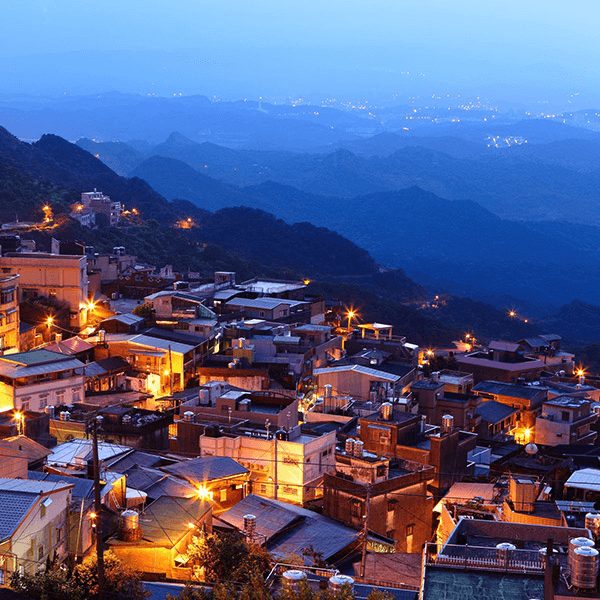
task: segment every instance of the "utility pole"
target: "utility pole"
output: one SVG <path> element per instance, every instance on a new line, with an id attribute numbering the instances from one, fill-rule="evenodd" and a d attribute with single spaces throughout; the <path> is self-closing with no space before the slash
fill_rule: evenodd
<path id="1" fill-rule="evenodd" d="M 363 539 L 362 554 L 360 572 L 360 576 L 361 578 L 365 576 L 366 563 L 367 547 L 368 526 L 370 513 L 371 484 L 370 482 L 367 487 L 367 493 L 366 500 L 364 521 L 363 530 Z"/>
<path id="2" fill-rule="evenodd" d="M 172 355 L 171 346 L 169 343 L 168 347 L 169 359 L 169 395 L 173 395 L 173 370 Z"/>
<path id="3" fill-rule="evenodd" d="M 105 598 L 105 572 L 104 565 L 102 529 L 100 486 L 100 469 L 98 449 L 98 416 L 94 416 L 93 423 L 93 456 L 94 478 L 95 505 L 96 521 L 96 549 L 97 561 L 98 583 L 98 594 L 99 598 Z"/>

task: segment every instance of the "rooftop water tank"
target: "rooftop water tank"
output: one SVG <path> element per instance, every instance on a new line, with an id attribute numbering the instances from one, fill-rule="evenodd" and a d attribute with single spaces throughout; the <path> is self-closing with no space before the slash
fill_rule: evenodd
<path id="1" fill-rule="evenodd" d="M 51 419 L 54 419 L 55 414 L 55 410 L 54 406 L 50 405 L 49 405 L 45 407 L 45 413 L 49 415 Z"/>
<path id="2" fill-rule="evenodd" d="M 600 536 L 600 513 L 590 513 L 592 512 L 586 514 L 585 519 L 585 528 L 589 530 L 592 534 L 595 540 Z"/>
<path id="3" fill-rule="evenodd" d="M 453 415 L 452 415 L 447 414 L 442 417 L 442 433 L 449 433 L 453 431 L 454 429 L 454 419 Z"/>
<path id="4" fill-rule="evenodd" d="M 344 585 L 348 584 L 352 592 L 354 591 L 354 580 L 352 577 L 340 574 L 333 576 L 329 579 L 329 591 L 335 595 L 339 593 Z"/>
<path id="5" fill-rule="evenodd" d="M 352 438 L 347 438 L 345 444 L 345 451 L 346 455 L 353 455 L 354 451 L 354 446 L 355 440 Z"/>
<path id="6" fill-rule="evenodd" d="M 573 572 L 574 564 L 574 552 L 577 548 L 584 547 L 594 547 L 594 542 L 589 538 L 583 537 L 571 538 L 569 542 L 568 555 L 568 569 L 571 574 Z"/>
<path id="7" fill-rule="evenodd" d="M 362 458 L 363 457 L 364 443 L 360 440 L 355 440 L 354 445 L 354 456 Z"/>
<path id="8" fill-rule="evenodd" d="M 243 516 L 244 526 L 244 532 L 248 537 L 252 539 L 254 535 L 256 527 L 256 516 L 252 514 L 247 514 Z"/>
<path id="9" fill-rule="evenodd" d="M 384 402 L 381 406 L 381 415 L 382 419 L 386 421 L 390 421 L 392 420 L 393 410 L 393 405 L 389 402 Z"/>
<path id="10" fill-rule="evenodd" d="M 501 562 L 505 562 L 509 559 L 510 555 L 517 548 L 514 544 L 507 542 L 503 542 L 496 545 L 497 555 L 497 559 Z"/>
<path id="11" fill-rule="evenodd" d="M 193 411 L 185 411 L 183 415 L 184 418 L 184 422 L 193 422 L 194 420 L 194 416 L 195 416 Z"/>
<path id="12" fill-rule="evenodd" d="M 291 569 L 283 572 L 281 582 L 284 590 L 293 593 L 297 593 L 299 589 L 300 582 L 306 579 L 306 575 L 303 571 L 295 569 Z"/>
<path id="13" fill-rule="evenodd" d="M 118 538 L 122 541 L 136 541 L 141 539 L 142 535 L 142 530 L 139 521 L 139 515 L 136 510 L 128 509 L 122 512 L 121 514 L 118 533 Z"/>
<path id="14" fill-rule="evenodd" d="M 592 589 L 596 587 L 598 573 L 599 559 L 599 552 L 595 548 L 584 546 L 573 549 L 573 567 L 571 573 L 571 582 L 575 587 L 585 589 Z"/>
<path id="15" fill-rule="evenodd" d="M 61 411 L 59 417 L 61 422 L 62 421 L 70 421 L 70 413 L 67 411 Z"/>

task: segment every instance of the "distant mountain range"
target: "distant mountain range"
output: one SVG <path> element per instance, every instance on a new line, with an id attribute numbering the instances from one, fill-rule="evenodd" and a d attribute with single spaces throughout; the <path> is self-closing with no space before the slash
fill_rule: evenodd
<path id="1" fill-rule="evenodd" d="M 56 197 L 58 213 L 67 211 L 69 201 L 81 191 L 96 187 L 140 211 L 144 223 L 121 230 L 111 229 L 91 231 L 72 223 L 52 234 L 84 239 L 103 252 L 117 244 L 160 266 L 166 262 L 208 273 L 213 269 L 234 269 L 246 276 L 257 274 L 316 277 L 314 291 L 325 290 L 346 302 L 362 307 L 364 319 L 386 319 L 417 343 L 448 343 L 469 329 L 477 332 L 481 338 L 504 337 L 515 339 L 551 329 L 569 337 L 573 311 L 567 308 L 537 323 L 508 318 L 505 308 L 467 299 L 447 297 L 443 309 L 418 310 L 425 297 L 424 289 L 399 270 L 382 266 L 405 263 L 424 273 L 444 278 L 447 286 L 460 286 L 458 267 L 481 277 L 487 285 L 505 295 L 514 281 L 523 281 L 523 288 L 546 291 L 547 306 L 559 306 L 563 297 L 597 284 L 593 273 L 584 275 L 596 259 L 595 239 L 600 233 L 594 226 L 580 231 L 577 225 L 529 224 L 504 221 L 472 201 L 448 201 L 417 188 L 350 198 L 320 196 L 271 182 L 242 189 L 202 175 L 181 161 L 157 157 L 147 160 L 146 179 L 163 178 L 171 185 L 186 174 L 188 190 L 205 193 L 202 208 L 182 199 L 170 203 L 143 180 L 122 178 L 88 152 L 52 134 L 31 145 L 20 142 L 5 130 L 0 130 L 0 177 L 4 178 L 0 193 L 0 210 L 6 198 L 5 189 L 21 190 L 24 210 L 35 211 L 41 200 L 35 192 L 35 181 L 48 180 L 46 191 Z M 374 246 L 376 261 L 360 246 L 323 227 L 327 223 L 338 232 L 348 231 Z M 595 325 L 590 327 L 588 335 L 582 327 L 569 338 L 572 344 L 597 341 Z M 196 225 L 190 230 L 175 229 L 173 223 L 189 216 Z M 581 313 L 595 320 L 596 306 Z M 576 275 L 568 287 L 563 284 L 570 271 Z M 462 280 L 478 286 L 476 277 Z M 316 221 L 315 225 L 305 222 L 308 216 Z M 226 207 L 230 201 L 239 207 Z"/>
<path id="2" fill-rule="evenodd" d="M 277 169 L 293 168 L 293 173 L 310 172 L 313 178 L 327 178 L 330 187 L 338 182 L 347 188 L 360 171 L 364 159 L 343 150 L 327 156 L 283 154 L 273 158 L 276 153 L 256 153 L 237 151 L 208 144 L 196 144 L 178 135 L 173 135 L 160 148 L 185 156 L 189 162 L 155 155 L 139 164 L 130 174 L 145 180 L 168 199 L 185 199 L 207 210 L 243 205 L 271 212 L 290 223 L 310 217 L 311 222 L 335 230 L 368 250 L 381 263 L 402 268 L 431 288 L 469 296 L 504 307 L 522 300 L 529 316 L 537 317 L 575 299 L 592 300 L 600 294 L 600 277 L 594 268 L 600 259 L 600 228 L 593 226 L 590 212 L 585 212 L 589 222 L 585 225 L 560 221 L 531 221 L 503 219 L 472 200 L 449 200 L 415 187 L 397 191 L 383 191 L 350 197 L 318 194 L 271 181 L 242 188 L 232 185 L 231 179 L 219 180 L 204 174 L 211 169 L 193 169 L 188 162 L 199 164 L 210 155 L 214 166 L 224 173 L 227 164 L 249 165 L 252 160 L 279 160 Z M 416 161 L 425 151 L 417 148 L 405 151 Z M 82 146 L 102 151 L 105 145 L 81 141 Z M 587 175 L 568 172 L 584 179 Z M 544 172 L 555 170 L 544 165 Z"/>

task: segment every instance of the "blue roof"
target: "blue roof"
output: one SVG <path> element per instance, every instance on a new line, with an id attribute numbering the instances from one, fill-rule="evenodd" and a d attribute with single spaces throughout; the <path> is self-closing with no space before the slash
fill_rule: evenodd
<path id="1" fill-rule="evenodd" d="M 492 400 L 481 404 L 476 410 L 476 414 L 481 416 L 484 421 L 492 424 L 497 423 L 518 412 L 518 409 L 506 405 Z"/>
<path id="2" fill-rule="evenodd" d="M 161 468 L 162 470 L 187 480 L 194 483 L 200 483 L 232 476 L 249 473 L 249 470 L 233 459 L 229 457 L 206 456 L 184 461 Z"/>
<path id="3" fill-rule="evenodd" d="M 13 490 L 0 490 L 0 513 L 2 516 L 0 519 L 0 541 L 10 538 L 28 513 L 32 509 L 39 497 L 39 493 L 29 492 L 21 492 Z"/>
<path id="4" fill-rule="evenodd" d="M 294 505 L 251 494 L 220 516 L 222 520 L 238 528 L 243 530 L 243 516 L 249 513 L 257 516 L 256 527 L 257 533 L 265 535 L 267 539 L 267 549 L 277 555 L 295 554 L 301 556 L 303 548 L 312 546 L 317 552 L 321 552 L 324 560 L 329 560 L 357 540 L 361 533 L 332 519 Z"/>

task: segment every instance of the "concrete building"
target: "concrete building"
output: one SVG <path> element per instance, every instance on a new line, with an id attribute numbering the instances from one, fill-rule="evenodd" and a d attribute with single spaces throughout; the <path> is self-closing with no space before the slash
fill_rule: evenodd
<path id="1" fill-rule="evenodd" d="M 476 435 L 461 430 L 455 426 L 452 418 L 446 420 L 443 427 L 425 425 L 423 417 L 393 410 L 386 410 L 385 404 L 381 411 L 359 419 L 360 439 L 364 445 L 364 450 L 379 456 L 400 459 L 433 466 L 435 470 L 433 480 L 430 488 L 436 498 L 441 496 L 455 481 L 460 480 L 467 470 L 467 454 L 476 447 Z"/>
<path id="2" fill-rule="evenodd" d="M 234 459 L 249 470 L 252 475 L 252 489 L 255 494 L 301 505 L 320 496 L 323 477 L 326 472 L 333 472 L 335 463 L 333 455 L 336 441 L 336 431 L 331 431 L 323 435 L 304 433 L 299 426 L 288 432 L 282 430 L 276 431 L 254 428 L 245 428 L 241 431 L 231 432 L 223 430 L 218 425 L 207 428 L 206 433 L 199 438 L 199 456 L 226 456 Z"/>
<path id="3" fill-rule="evenodd" d="M 109 196 L 105 196 L 101 191 L 99 193 L 95 188 L 93 192 L 82 192 L 81 199 L 82 210 L 73 212 L 87 212 L 88 210 L 95 214 L 94 223 L 100 225 L 117 226 L 123 209 L 120 202 L 111 200 Z"/>
<path id="4" fill-rule="evenodd" d="M 57 353 L 41 349 L 16 354 L 0 356 L 0 412 L 14 408 L 23 411 L 44 411 L 46 406 L 55 406 L 82 401 L 85 393 L 84 364 L 79 360 Z"/>
<path id="5" fill-rule="evenodd" d="M 66 557 L 68 540 L 68 525 L 67 512 L 70 505 L 73 484 L 58 482 L 31 481 L 20 479 L 0 479 L 0 563 L 0 585 L 7 585 L 11 573 L 17 570 L 33 574 L 44 566 L 47 558 L 57 554 L 60 560 Z"/>
<path id="6" fill-rule="evenodd" d="M 323 486 L 324 501 L 323 514 L 336 519 L 356 529 L 361 529 L 368 514 L 367 528 L 371 531 L 395 541 L 395 552 L 407 553 L 420 552 L 426 542 L 431 538 L 432 524 L 433 496 L 426 490 L 432 481 L 434 468 L 427 465 L 383 458 L 368 453 L 354 452 L 354 443 L 350 442 L 347 450 L 335 452 L 336 474 L 326 474 Z"/>
<path id="7" fill-rule="evenodd" d="M 42 296 L 68 304 L 70 314 L 69 327 L 75 330 L 83 329 L 87 322 L 89 297 L 87 267 L 87 260 L 85 256 L 65 255 L 45 253 L 9 253 L 0 257 L 0 267 L 4 274 L 19 275 L 18 294 L 20 302 Z"/>
<path id="8" fill-rule="evenodd" d="M 15 274 L 0 277 L 0 353 L 4 354 L 19 351 L 20 328 L 18 295 L 19 275 Z"/>
<path id="9" fill-rule="evenodd" d="M 535 444 L 553 446 L 568 444 L 594 444 L 598 433 L 590 428 L 598 421 L 598 414 L 591 412 L 591 401 L 585 399 L 566 396 L 559 396 L 548 400 L 542 404 L 542 413 L 535 419 Z"/>

